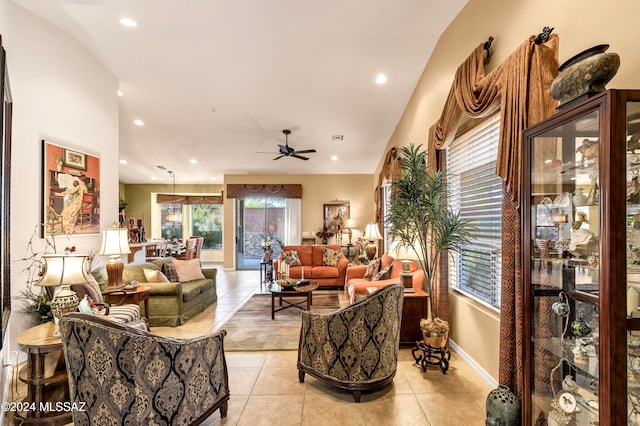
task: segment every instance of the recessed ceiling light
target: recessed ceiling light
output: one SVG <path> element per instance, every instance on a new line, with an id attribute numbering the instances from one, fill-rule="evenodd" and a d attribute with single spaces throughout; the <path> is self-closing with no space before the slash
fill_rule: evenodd
<path id="1" fill-rule="evenodd" d="M 386 83 L 387 79 L 386 75 L 385 75 L 382 73 L 381 73 L 377 75 L 376 80 L 375 80 L 377 84 L 382 84 Z"/>
<path id="2" fill-rule="evenodd" d="M 333 155 L 331 158 L 331 160 L 336 161 L 337 161 L 339 157 L 337 155 Z"/>
<path id="3" fill-rule="evenodd" d="M 157 180 L 157 177 L 156 176 L 152 176 L 151 179 L 151 180 L 155 180 L 153 181 Z"/>
<path id="4" fill-rule="evenodd" d="M 120 162 L 122 164 L 127 164 L 127 161 L 123 159 L 121 159 Z"/>
<path id="5" fill-rule="evenodd" d="M 213 181 L 216 181 L 218 179 L 215 177 L 211 177 L 212 182 Z"/>
<path id="6" fill-rule="evenodd" d="M 137 22 L 132 19 L 128 18 L 123 18 L 119 20 L 120 24 L 127 27 L 135 27 L 137 26 Z"/>
<path id="7" fill-rule="evenodd" d="M 117 93 L 119 97 L 122 97 L 123 96 L 123 92 L 120 90 L 118 90 Z"/>
<path id="8" fill-rule="evenodd" d="M 192 159 L 191 158 L 190 163 L 195 164 L 199 163 L 198 162 L 196 159 Z"/>
<path id="9" fill-rule="evenodd" d="M 145 123 L 141 120 L 139 119 L 135 119 L 137 120 L 134 120 L 134 124 L 138 126 L 143 126 L 144 124 Z"/>

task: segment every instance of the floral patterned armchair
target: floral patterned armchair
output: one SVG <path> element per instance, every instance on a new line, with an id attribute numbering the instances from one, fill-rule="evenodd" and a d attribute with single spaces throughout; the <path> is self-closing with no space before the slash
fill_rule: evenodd
<path id="1" fill-rule="evenodd" d="M 124 326 L 97 316 L 78 313 L 65 315 L 59 322 L 69 380 L 71 402 L 84 410 L 73 410 L 73 423 L 77 425 L 106 424 L 122 424 L 176 425 L 199 424 L 219 408 L 222 417 L 226 417 L 229 396 L 227 367 L 223 347 L 224 330 L 202 337 L 191 339 L 167 338 L 134 328 Z"/>
<path id="2" fill-rule="evenodd" d="M 361 391 L 377 389 L 391 382 L 396 373 L 399 345 L 399 339 L 404 293 L 404 288 L 396 283 L 378 290 L 361 300 L 347 307 L 330 314 L 324 314 L 307 311 L 302 311 L 302 323 L 298 354 L 299 381 L 304 383 L 305 373 L 331 385 L 351 391 L 356 402 L 360 402 Z"/>

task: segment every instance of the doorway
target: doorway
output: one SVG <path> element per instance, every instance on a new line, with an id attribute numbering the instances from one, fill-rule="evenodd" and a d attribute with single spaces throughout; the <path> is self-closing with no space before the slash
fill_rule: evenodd
<path id="1" fill-rule="evenodd" d="M 258 197 L 254 198 L 242 198 L 236 199 L 236 266 L 237 270 L 258 269 L 264 253 L 263 247 L 267 244 L 271 247 L 274 259 L 280 255 L 285 237 L 285 218 L 286 202 L 284 198 Z"/>

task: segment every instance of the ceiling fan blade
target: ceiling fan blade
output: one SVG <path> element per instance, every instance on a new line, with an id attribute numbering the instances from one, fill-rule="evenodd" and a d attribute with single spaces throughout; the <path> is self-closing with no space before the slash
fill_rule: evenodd
<path id="1" fill-rule="evenodd" d="M 305 150 L 296 150 L 295 153 L 298 154 L 310 153 L 314 153 L 317 151 L 314 149 L 309 149 Z"/>
<path id="2" fill-rule="evenodd" d="M 274 160 L 274 161 L 279 159 L 285 156 L 283 153 L 282 155 L 280 155 L 272 160 Z"/>
<path id="3" fill-rule="evenodd" d="M 303 160 L 309 160 L 309 158 L 305 157 L 295 154 L 291 154 L 292 157 L 297 158 Z"/>

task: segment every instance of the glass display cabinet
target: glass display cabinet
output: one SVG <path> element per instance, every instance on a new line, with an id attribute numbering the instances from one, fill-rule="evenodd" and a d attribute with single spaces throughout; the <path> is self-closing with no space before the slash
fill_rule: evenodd
<path id="1" fill-rule="evenodd" d="M 567 107 L 546 120 L 526 130 L 523 142 L 521 195 L 524 322 L 524 388 L 522 405 L 523 425 L 584 425 L 625 424 L 640 425 L 640 310 L 638 301 L 640 290 L 640 182 L 640 90 L 609 90 Z"/>

